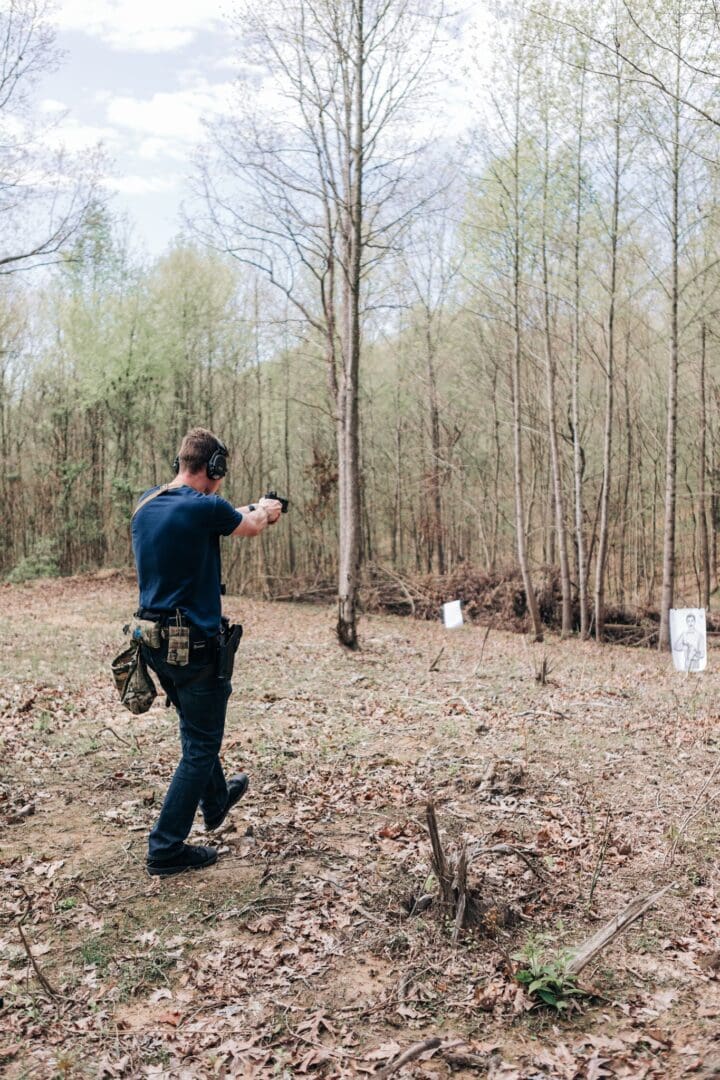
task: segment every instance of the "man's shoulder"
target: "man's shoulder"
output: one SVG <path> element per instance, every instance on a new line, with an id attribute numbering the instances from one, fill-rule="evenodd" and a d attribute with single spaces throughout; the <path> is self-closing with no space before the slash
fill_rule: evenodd
<path id="1" fill-rule="evenodd" d="M 147 505 L 153 502 L 167 491 L 167 485 L 156 485 L 144 491 L 136 500 L 133 511 L 133 521 L 140 511 Z"/>
<path id="2" fill-rule="evenodd" d="M 213 518 L 215 527 L 220 535 L 226 536 L 231 534 L 242 521 L 243 517 L 242 513 L 235 508 L 229 501 L 218 494 L 209 497 L 213 500 Z"/>
<path id="3" fill-rule="evenodd" d="M 224 510 L 229 509 L 233 510 L 235 509 L 232 504 L 224 497 L 218 494 L 215 494 L 206 496 L 207 500 L 213 504 L 217 508 Z"/>

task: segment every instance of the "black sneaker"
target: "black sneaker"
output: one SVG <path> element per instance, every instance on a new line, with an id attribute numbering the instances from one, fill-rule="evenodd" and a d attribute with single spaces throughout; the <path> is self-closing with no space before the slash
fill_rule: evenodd
<path id="1" fill-rule="evenodd" d="M 249 783 L 249 778 L 245 773 L 241 773 L 231 779 L 228 783 L 228 796 L 226 805 L 221 814 L 205 822 L 206 831 L 213 831 L 219 828 L 225 820 L 229 812 L 236 803 L 241 799 L 248 789 Z"/>
<path id="2" fill-rule="evenodd" d="M 194 846 L 185 844 L 180 853 L 167 860 L 148 858 L 146 864 L 148 874 L 152 876 L 172 876 L 188 870 L 199 870 L 214 864 L 218 858 L 218 852 L 214 847 Z"/>

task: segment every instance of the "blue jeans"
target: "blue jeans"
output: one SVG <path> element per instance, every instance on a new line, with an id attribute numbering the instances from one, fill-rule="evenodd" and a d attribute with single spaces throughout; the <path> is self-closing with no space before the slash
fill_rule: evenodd
<path id="1" fill-rule="evenodd" d="M 143 654 L 149 667 L 157 674 L 160 684 L 178 713 L 182 756 L 169 787 L 158 819 L 149 837 L 149 858 L 162 860 L 171 859 L 180 853 L 191 828 L 199 805 L 206 820 L 211 820 L 221 813 L 227 802 L 228 790 L 219 757 L 224 731 L 227 703 L 232 690 L 230 679 L 218 679 L 214 662 L 208 663 L 208 649 L 202 649 L 199 655 L 193 651 L 188 665 L 180 666 L 167 664 L 167 642 L 161 649 L 152 650 L 142 645 Z"/>

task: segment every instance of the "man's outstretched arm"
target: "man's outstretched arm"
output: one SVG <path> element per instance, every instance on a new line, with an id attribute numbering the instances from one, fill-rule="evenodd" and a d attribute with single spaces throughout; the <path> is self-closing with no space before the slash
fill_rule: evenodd
<path id="1" fill-rule="evenodd" d="M 253 508 L 247 506 L 235 508 L 243 515 L 243 519 L 231 535 L 241 537 L 252 537 L 260 534 L 266 528 L 277 521 L 282 511 L 282 505 L 278 500 L 262 498 Z"/>

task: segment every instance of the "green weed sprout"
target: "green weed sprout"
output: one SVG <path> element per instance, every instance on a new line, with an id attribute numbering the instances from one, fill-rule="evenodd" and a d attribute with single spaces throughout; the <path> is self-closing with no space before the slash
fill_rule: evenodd
<path id="1" fill-rule="evenodd" d="M 586 992 L 577 985 L 577 977 L 568 968 L 572 954 L 567 952 L 555 953 L 545 951 L 543 939 L 530 939 L 521 952 L 513 955 L 513 959 L 521 963 L 515 974 L 515 980 L 524 986 L 529 997 L 535 1000 L 536 1004 L 553 1008 L 559 1012 L 578 1006 L 578 1000 L 587 997 Z"/>

